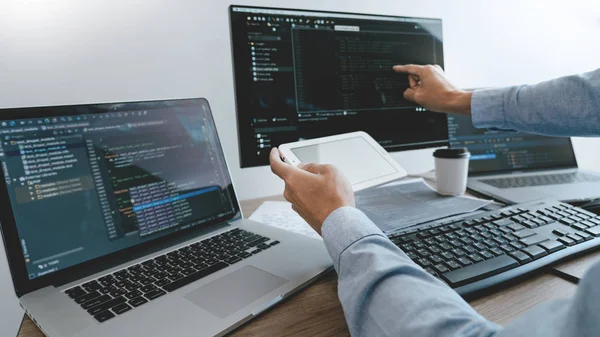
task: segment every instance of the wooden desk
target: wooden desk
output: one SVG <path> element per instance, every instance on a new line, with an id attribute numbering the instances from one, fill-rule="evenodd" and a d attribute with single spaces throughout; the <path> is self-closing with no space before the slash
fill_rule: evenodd
<path id="1" fill-rule="evenodd" d="M 580 256 L 573 257 L 561 263 L 555 265 L 552 267 L 556 270 L 571 276 L 577 279 L 581 279 L 590 267 L 596 263 L 600 261 L 600 249 L 598 249 Z"/>
<path id="2" fill-rule="evenodd" d="M 307 288 L 271 309 L 252 321 L 233 332 L 231 336 L 349 336 L 342 309 L 337 296 L 337 275 L 332 271 Z M 485 296 L 468 302 L 482 315 L 500 324 L 506 324 L 516 316 L 539 303 L 549 299 L 568 296 L 575 292 L 576 285 L 548 273 L 542 273 L 531 277 L 517 284 L 513 284 L 491 292 Z M 42 337 L 43 335 L 27 316 L 25 318 L 18 337 Z M 265 200 L 282 200 L 280 196 L 267 198 L 242 201 L 242 208 L 245 216 L 249 216 Z"/>

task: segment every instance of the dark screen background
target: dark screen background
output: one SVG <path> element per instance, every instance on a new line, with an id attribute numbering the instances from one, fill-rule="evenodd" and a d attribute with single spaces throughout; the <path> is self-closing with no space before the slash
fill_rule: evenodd
<path id="1" fill-rule="evenodd" d="M 254 13 L 244 11 L 248 8 L 232 7 L 231 26 L 241 163 L 242 167 L 267 165 L 270 148 L 284 143 L 354 131 L 366 131 L 389 151 L 395 151 L 448 145 L 447 122 L 446 116 L 427 112 L 402 98 L 402 94 L 408 86 L 407 76 L 393 73 L 392 66 L 400 63 L 438 64 L 443 67 L 442 20 L 401 18 L 386 20 L 381 17 L 360 18 L 327 16 L 329 14 L 293 12 L 297 15 L 254 9 Z M 340 26 L 359 27 L 359 31 L 353 32 L 339 30 Z"/>

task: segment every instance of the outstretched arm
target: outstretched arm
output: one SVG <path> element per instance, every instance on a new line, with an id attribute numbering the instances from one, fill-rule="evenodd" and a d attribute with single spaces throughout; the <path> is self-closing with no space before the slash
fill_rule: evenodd
<path id="1" fill-rule="evenodd" d="M 407 99 L 415 102 L 433 111 L 464 114 L 471 114 L 474 126 L 481 128 L 492 128 L 518 130 L 523 132 L 557 136 L 600 136 L 600 69 L 579 75 L 568 76 L 536 84 L 494 89 L 477 90 L 471 93 L 458 89 L 446 79 L 441 68 L 434 66 L 407 65 L 394 67 L 395 71 L 408 74 L 411 86 L 404 94 Z"/>

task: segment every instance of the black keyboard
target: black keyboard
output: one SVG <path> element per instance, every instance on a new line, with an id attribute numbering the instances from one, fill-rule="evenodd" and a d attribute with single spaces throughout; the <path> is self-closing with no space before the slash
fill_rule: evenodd
<path id="1" fill-rule="evenodd" d="M 600 245 L 600 216 L 563 203 L 545 201 L 508 207 L 498 211 L 488 212 L 449 221 L 437 221 L 415 229 L 406 230 L 390 235 L 390 240 L 405 252 L 411 259 L 428 272 L 449 285 L 462 295 L 491 286 L 542 267 L 563 258 Z"/>
<path id="2" fill-rule="evenodd" d="M 154 258 L 68 289 L 64 292 L 98 321 L 102 322 L 124 313 L 166 294 L 252 256 L 280 243 L 266 237 L 238 229 L 234 229 Z"/>
<path id="3" fill-rule="evenodd" d="M 592 182 L 596 182 L 600 181 L 600 177 L 592 175 L 575 172 L 573 173 L 542 175 L 531 176 L 511 177 L 480 180 L 484 183 L 500 189 L 524 187 L 541 186 L 566 184 Z"/>

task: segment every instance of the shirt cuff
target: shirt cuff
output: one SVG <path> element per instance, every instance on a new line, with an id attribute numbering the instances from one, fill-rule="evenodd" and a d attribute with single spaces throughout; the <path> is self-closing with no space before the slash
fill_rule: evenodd
<path id="1" fill-rule="evenodd" d="M 353 207 L 346 206 L 339 208 L 330 214 L 324 222 L 321 230 L 325 245 L 334 263 L 334 267 L 338 270 L 340 257 L 343 252 L 350 246 L 357 241 L 365 237 L 373 235 L 380 235 L 386 237 L 381 230 L 361 211 Z"/>
<path id="2" fill-rule="evenodd" d="M 486 89 L 482 90 L 477 90 L 472 93 L 471 104 L 472 123 L 475 128 L 490 128 L 507 129 L 506 124 L 506 119 L 504 105 L 504 95 L 507 89 Z"/>

